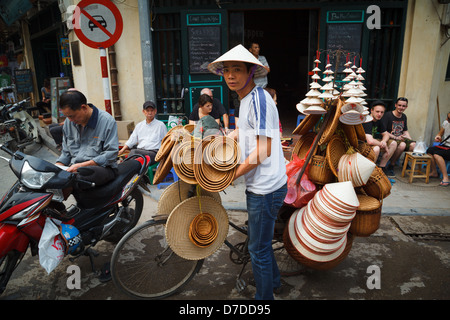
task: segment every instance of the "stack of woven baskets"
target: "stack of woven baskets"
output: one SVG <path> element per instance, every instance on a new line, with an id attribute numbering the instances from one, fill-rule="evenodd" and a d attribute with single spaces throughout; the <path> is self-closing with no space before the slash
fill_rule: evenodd
<path id="1" fill-rule="evenodd" d="M 328 184 L 338 182 L 351 181 L 355 192 L 359 201 L 359 205 L 348 230 L 347 246 L 338 257 L 330 261 L 322 261 L 312 258 L 315 255 L 304 256 L 304 248 L 294 245 L 300 241 L 290 236 L 287 224 L 284 233 L 284 242 L 287 250 L 294 259 L 309 267 L 322 270 L 332 268 L 342 261 L 350 251 L 351 243 L 354 236 L 367 237 L 374 233 L 379 227 L 383 199 L 389 195 L 391 190 L 391 183 L 381 169 L 375 165 L 375 155 L 371 146 L 366 143 L 365 133 L 362 124 L 351 125 L 342 123 L 338 120 L 342 114 L 341 109 L 344 103 L 338 99 L 336 106 L 330 109 L 329 119 L 325 128 L 321 128 L 324 124 L 325 115 L 307 115 L 292 133 L 301 135 L 293 149 L 293 154 L 298 155 L 300 159 L 306 159 L 308 154 L 311 153 L 307 174 L 309 179 L 316 184 L 319 190 Z M 314 141 L 320 128 L 323 129 L 315 148 L 313 150 Z M 356 172 L 362 174 L 355 177 Z M 346 173 L 340 172 L 345 168 Z M 361 167 L 357 167 L 357 161 Z"/>
<path id="2" fill-rule="evenodd" d="M 213 192 L 218 192 L 223 190 L 229 186 L 233 180 L 237 166 L 240 160 L 241 154 L 239 146 L 235 140 L 226 136 L 214 135 L 208 136 L 203 139 L 194 138 L 191 134 L 193 128 L 185 126 L 178 126 L 171 129 L 162 140 L 161 147 L 158 152 L 155 159 L 160 162 L 154 176 L 153 185 L 162 181 L 173 167 L 178 177 L 185 182 L 189 184 L 198 184 L 204 189 Z"/>

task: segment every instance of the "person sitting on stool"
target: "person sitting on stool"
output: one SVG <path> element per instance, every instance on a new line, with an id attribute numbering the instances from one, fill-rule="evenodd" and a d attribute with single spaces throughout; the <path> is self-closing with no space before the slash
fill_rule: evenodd
<path id="1" fill-rule="evenodd" d="M 443 179 L 440 183 L 440 186 L 446 187 L 450 185 L 450 180 L 448 174 L 446 165 L 446 161 L 450 161 L 450 111 L 447 115 L 447 119 L 443 122 L 442 126 L 439 132 L 435 137 L 435 141 L 441 143 L 437 146 L 434 146 L 427 149 L 427 154 L 432 155 L 431 164 L 431 168 L 430 177 L 438 177 L 437 169 L 436 168 L 436 163 L 443 175 Z"/>
<path id="2" fill-rule="evenodd" d="M 143 113 L 146 119 L 137 124 L 130 137 L 117 155 L 120 156 L 127 150 L 131 149 L 129 156 L 136 154 L 149 155 L 151 159 L 150 165 L 155 163 L 155 157 L 161 145 L 161 141 L 167 133 L 166 125 L 161 121 L 156 119 L 157 109 L 156 105 L 151 101 L 146 101 L 143 105 Z"/>

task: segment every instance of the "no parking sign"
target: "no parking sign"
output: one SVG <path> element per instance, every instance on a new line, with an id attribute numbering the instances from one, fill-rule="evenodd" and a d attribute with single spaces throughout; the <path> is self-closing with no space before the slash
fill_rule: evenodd
<path id="1" fill-rule="evenodd" d="M 74 13 L 74 29 L 77 36 L 82 43 L 92 48 L 106 48 L 114 44 L 121 36 L 123 28 L 123 21 L 119 10 L 111 1 L 101 0 L 82 0 L 77 6 Z"/>

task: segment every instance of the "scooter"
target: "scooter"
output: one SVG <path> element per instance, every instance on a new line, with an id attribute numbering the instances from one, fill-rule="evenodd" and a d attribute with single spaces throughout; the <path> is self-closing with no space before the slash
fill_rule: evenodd
<path id="1" fill-rule="evenodd" d="M 77 241 L 73 243 L 73 239 L 66 239 L 66 254 L 73 261 L 82 256 L 89 256 L 93 272 L 95 272 L 93 258 L 98 254 L 92 247 L 101 240 L 117 243 L 124 235 L 136 225 L 141 215 L 143 207 L 143 197 L 141 192 L 137 187 L 143 177 L 147 172 L 150 161 L 149 157 L 139 156 L 130 157 L 118 165 L 118 174 L 114 180 L 105 185 L 96 187 L 91 182 L 82 180 L 78 174 L 68 172 L 57 166 L 44 160 L 25 154 L 19 151 L 13 152 L 1 144 L 0 149 L 10 155 L 11 159 L 0 157 L 8 161 L 11 169 L 19 179 L 3 197 L 0 202 L 0 294 L 3 293 L 14 270 L 20 262 L 29 247 L 33 256 L 39 253 L 39 243 L 46 221 L 48 217 L 59 220 L 62 226 L 71 226 L 80 232 L 76 236 Z M 71 194 L 76 202 L 67 208 L 64 202 L 68 199 Z"/>
<path id="2" fill-rule="evenodd" d="M 23 150 L 26 146 L 35 142 L 39 144 L 40 140 L 38 129 L 34 120 L 31 115 L 27 111 L 26 104 L 30 99 L 28 98 L 14 104 L 3 106 L 3 115 L 4 121 L 2 125 L 2 135 L 4 135 L 3 142 L 8 144 L 8 148 L 14 151 L 17 150 Z"/>

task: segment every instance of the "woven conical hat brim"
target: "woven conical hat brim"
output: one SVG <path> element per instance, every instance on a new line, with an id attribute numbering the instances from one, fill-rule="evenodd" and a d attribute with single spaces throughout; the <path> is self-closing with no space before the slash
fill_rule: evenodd
<path id="1" fill-rule="evenodd" d="M 204 160 L 204 155 L 203 153 L 206 149 L 211 140 L 205 139 L 197 146 L 194 152 L 194 164 L 193 169 L 195 178 L 197 182 L 202 188 L 211 192 L 218 192 L 223 190 L 230 185 L 233 180 L 236 169 L 236 167 L 228 171 L 220 171 L 207 164 Z"/>
<path id="2" fill-rule="evenodd" d="M 167 221 L 165 230 L 167 242 L 172 250 L 179 256 L 188 260 L 198 260 L 206 258 L 217 250 L 223 243 L 228 233 L 228 216 L 226 211 L 222 205 L 211 197 L 204 196 L 200 197 L 193 197 L 185 200 L 177 205 L 172 211 Z M 193 219 L 201 212 L 205 212 L 211 214 L 216 219 L 218 231 L 215 240 L 209 246 L 202 248 L 195 245 L 189 238 L 189 228 Z"/>
<path id="3" fill-rule="evenodd" d="M 172 158 L 169 153 L 166 157 L 162 158 L 155 172 L 153 181 L 153 185 L 156 185 L 162 182 L 167 175 L 170 171 L 173 165 L 172 162 Z"/>
<path id="4" fill-rule="evenodd" d="M 184 126 L 184 130 L 185 129 L 191 133 L 194 131 L 195 125 L 196 124 L 187 124 Z"/>
<path id="5" fill-rule="evenodd" d="M 182 125 L 178 125 L 176 126 L 175 126 L 168 130 L 167 134 L 165 135 L 169 135 L 173 133 L 173 131 L 175 131 L 179 129 L 182 129 L 183 127 Z"/>
<path id="6" fill-rule="evenodd" d="M 215 161 L 225 163 L 230 163 L 235 161 L 236 150 L 235 148 L 234 139 L 228 138 L 224 136 L 225 137 L 219 137 L 215 138 L 212 144 L 209 145 L 211 146 L 213 153 L 214 151 L 213 157 Z"/>
<path id="7" fill-rule="evenodd" d="M 203 248 L 207 247 L 213 243 L 218 233 L 217 222 L 215 218 L 211 214 L 203 212 L 194 217 L 190 225 L 189 233 L 189 237 L 191 241 L 197 246 Z"/>
<path id="8" fill-rule="evenodd" d="M 197 184 L 193 171 L 194 155 L 195 145 L 199 143 L 196 139 L 191 141 L 185 141 L 177 145 L 173 148 L 172 155 L 173 166 L 175 171 L 179 178 L 187 183 L 192 184 Z"/>
<path id="9" fill-rule="evenodd" d="M 157 153 L 155 157 L 155 161 L 160 161 L 160 159 L 166 157 L 171 151 L 173 147 L 177 141 L 182 141 L 186 139 L 191 138 L 189 131 L 182 126 L 178 125 L 171 128 L 163 138 L 161 142 L 161 146 Z"/>
<path id="10" fill-rule="evenodd" d="M 311 147 L 313 143 L 316 136 L 316 134 L 312 132 L 311 132 L 304 135 L 298 140 L 293 149 L 291 159 L 292 160 L 294 154 L 298 155 L 299 158 L 302 159 L 306 158 L 307 154 Z M 313 155 L 316 153 L 317 147 L 315 149 L 310 151 Z"/>
<path id="11" fill-rule="evenodd" d="M 223 62 L 228 61 L 237 61 L 246 63 L 250 63 L 256 65 L 256 69 L 254 73 L 254 78 L 263 77 L 268 74 L 268 69 L 247 49 L 240 44 L 233 48 L 208 65 L 208 70 L 214 74 L 221 76 L 223 76 Z"/>
<path id="12" fill-rule="evenodd" d="M 184 127 L 180 125 L 177 125 L 169 130 L 165 136 L 163 138 L 161 142 L 161 146 L 157 153 L 155 157 L 155 161 L 159 162 L 162 158 L 166 157 L 171 151 L 176 142 L 182 140 L 186 139 L 191 137 L 188 131 L 184 129 Z"/>
<path id="13" fill-rule="evenodd" d="M 216 169 L 220 171 L 227 171 L 232 169 L 239 163 L 241 154 L 239 145 L 237 143 L 234 139 L 225 136 L 221 136 L 216 138 L 204 149 L 205 156 L 208 161 L 207 163 Z"/>
<path id="14" fill-rule="evenodd" d="M 326 158 L 331 170 L 336 177 L 338 177 L 338 167 L 340 158 L 346 153 L 347 149 L 341 137 L 337 135 L 334 135 L 331 139 L 327 146 L 326 151 Z"/>
<path id="15" fill-rule="evenodd" d="M 192 185 L 185 182 L 181 180 L 178 180 L 170 185 L 165 189 L 161 195 L 159 200 L 157 209 L 158 215 L 170 214 L 175 207 L 180 203 L 188 198 L 188 194 L 192 187 Z M 198 191 L 196 186 L 195 192 L 195 196 L 197 196 L 197 191 L 199 192 L 198 196 L 206 196 L 211 197 L 217 201 L 217 202 L 221 203 L 221 198 L 219 192 L 211 192 L 199 187 Z"/>
<path id="16" fill-rule="evenodd" d="M 339 117 L 341 114 L 341 108 L 343 104 L 342 100 L 340 99 L 339 99 L 335 109 L 334 107 L 334 113 L 330 114 L 331 119 L 329 120 L 328 124 L 323 133 L 322 136 L 319 141 L 319 145 L 322 145 L 328 143 L 334 134 L 337 128 L 339 121 Z"/>
<path id="17" fill-rule="evenodd" d="M 165 158 L 171 151 L 175 143 L 175 141 L 171 139 L 171 135 L 170 134 L 166 134 L 166 136 L 162 139 L 161 144 L 161 146 L 157 153 L 155 157 L 155 161 L 160 162 L 162 158 Z"/>
<path id="18" fill-rule="evenodd" d="M 309 132 L 315 125 L 318 122 L 321 117 L 321 115 L 313 114 L 311 114 L 306 116 L 294 130 L 291 134 L 296 134 L 303 135 Z"/>

